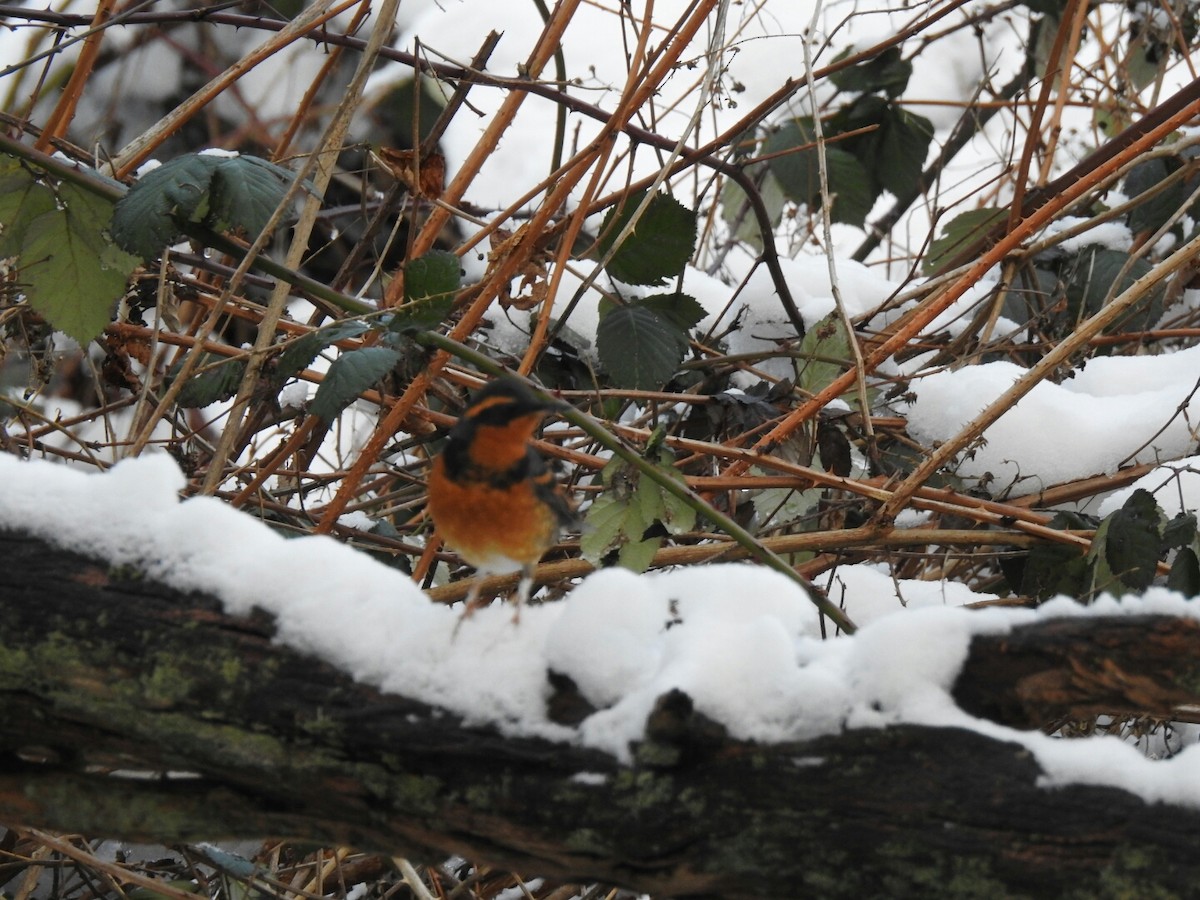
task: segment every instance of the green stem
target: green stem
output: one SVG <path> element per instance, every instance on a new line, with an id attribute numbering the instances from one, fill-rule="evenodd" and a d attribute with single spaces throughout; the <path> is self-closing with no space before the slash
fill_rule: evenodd
<path id="1" fill-rule="evenodd" d="M 562 166 L 562 159 L 565 142 L 565 136 L 567 121 L 567 105 L 559 103 L 557 107 L 555 137 L 552 155 L 551 173 L 557 172 Z M 560 41 L 555 49 L 554 56 L 555 68 L 559 91 L 565 94 L 567 82 L 565 58 Z M 550 20 L 550 12 L 544 0 L 533 0 L 544 23 L 548 25 Z"/>

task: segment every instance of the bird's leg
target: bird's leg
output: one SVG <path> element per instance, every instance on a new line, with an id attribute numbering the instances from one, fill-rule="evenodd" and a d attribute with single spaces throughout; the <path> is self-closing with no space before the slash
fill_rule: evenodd
<path id="1" fill-rule="evenodd" d="M 516 591 L 513 597 L 515 608 L 512 621 L 515 625 L 519 623 L 522 605 L 528 600 L 532 590 L 534 579 L 534 564 L 526 564 L 521 571 L 521 577 Z M 480 601 L 480 597 L 485 575 L 477 573 L 473 580 L 464 604 L 463 610 L 455 627 L 455 636 L 465 620 L 469 618 L 483 605 Z"/>
<path id="2" fill-rule="evenodd" d="M 485 576 L 483 573 L 476 572 L 464 602 L 464 606 L 462 618 L 467 618 L 474 614 L 477 608 L 481 605 L 479 600 Z"/>
<path id="3" fill-rule="evenodd" d="M 528 600 L 533 586 L 534 574 L 534 564 L 526 564 L 521 571 L 521 578 L 519 582 L 517 590 L 514 596 L 515 605 L 515 609 L 512 621 L 515 625 L 519 622 L 522 605 Z"/>
<path id="4" fill-rule="evenodd" d="M 479 599 L 485 576 L 477 572 L 473 579 L 464 603 L 463 609 L 453 631 L 453 636 L 456 636 L 463 623 L 472 616 L 480 604 Z"/>

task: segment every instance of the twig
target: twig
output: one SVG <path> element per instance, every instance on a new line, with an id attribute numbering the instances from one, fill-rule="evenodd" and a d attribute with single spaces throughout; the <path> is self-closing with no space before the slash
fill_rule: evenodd
<path id="1" fill-rule="evenodd" d="M 392 861 L 399 870 L 405 883 L 413 893 L 417 900 L 435 900 L 434 896 L 428 889 L 411 863 L 406 859 L 399 857 L 393 857 Z"/>
<path id="2" fill-rule="evenodd" d="M 41 134 L 35 143 L 35 149 L 46 152 L 54 139 L 65 136 L 72 120 L 85 85 L 92 72 L 100 47 L 106 20 L 111 16 L 114 0 L 101 0 L 97 5 L 93 21 L 85 40 L 81 51 L 58 103 L 47 119 Z"/>
<path id="3" fill-rule="evenodd" d="M 812 18 L 802 43 L 817 154 L 821 204 L 820 217 L 832 298 L 846 336 L 847 345 L 853 357 L 852 366 L 856 376 L 855 386 L 868 446 L 874 447 L 874 434 L 870 416 L 870 408 L 863 355 L 854 324 L 846 308 L 839 285 L 831 226 L 831 213 L 833 202 L 829 187 L 826 145 L 813 75 L 811 45 L 823 6 L 822 0 L 814 3 Z"/>

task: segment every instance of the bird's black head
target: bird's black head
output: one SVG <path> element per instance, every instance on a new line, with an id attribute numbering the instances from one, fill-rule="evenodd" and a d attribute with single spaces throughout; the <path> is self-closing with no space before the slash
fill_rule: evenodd
<path id="1" fill-rule="evenodd" d="M 489 383 L 475 393 L 465 412 L 465 417 L 482 426 L 499 426 L 507 424 L 514 419 L 534 413 L 550 411 L 560 406 L 558 402 L 539 396 L 522 380 L 509 376 L 502 376 Z"/>

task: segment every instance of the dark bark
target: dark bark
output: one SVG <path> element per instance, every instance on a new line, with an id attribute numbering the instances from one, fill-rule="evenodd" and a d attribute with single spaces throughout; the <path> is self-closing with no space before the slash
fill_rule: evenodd
<path id="1" fill-rule="evenodd" d="M 630 767 L 594 751 L 463 728 L 453 716 L 401 697 L 380 694 L 319 662 L 272 643 L 269 618 L 233 619 L 210 597 L 182 594 L 30 539 L 7 534 L 0 544 L 0 821 L 164 843 L 243 837 L 283 836 L 435 860 L 452 853 L 533 874 L 618 883 L 663 896 L 1002 896 L 1189 895 L 1200 874 L 1193 850 L 1200 833 L 1200 812 L 1151 806 L 1120 790 L 1094 787 L 1040 788 L 1036 763 L 1023 748 L 963 730 L 907 727 L 852 731 L 800 744 L 763 746 L 731 741 L 678 693 L 663 698 Z M 975 713 L 1023 725 L 1086 711 L 1170 713 L 1195 702 L 1200 630 L 1191 620 L 1141 617 L 1061 620 L 975 641 L 955 696 Z M 149 779 L 129 774 L 147 771 L 176 773 Z"/>
<path id="2" fill-rule="evenodd" d="M 958 704 L 972 714 L 1016 727 L 1035 728 L 1055 721 L 1090 718 L 1101 715 L 1145 716 L 1169 720 L 1195 721 L 1200 709 L 1196 704 L 1200 681 L 1200 621 L 1157 616 L 1064 618 L 1015 629 L 1008 635 L 977 639 L 958 679 L 954 694 Z"/>

